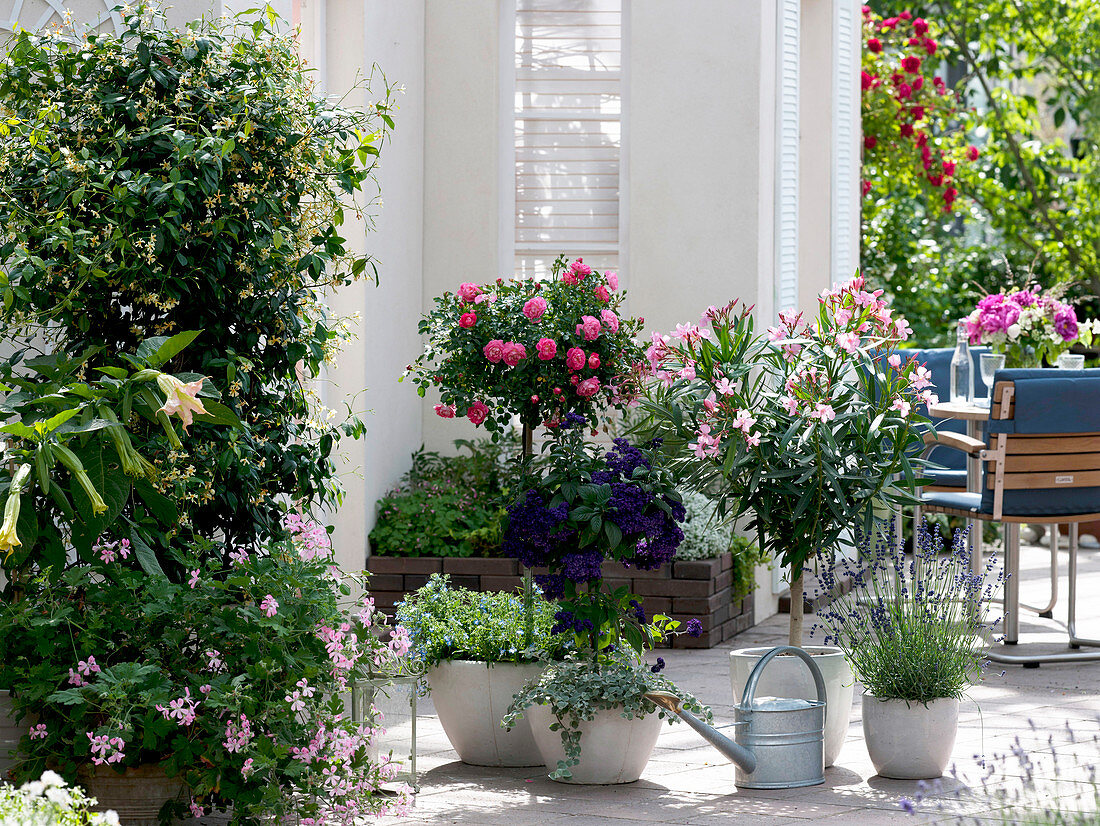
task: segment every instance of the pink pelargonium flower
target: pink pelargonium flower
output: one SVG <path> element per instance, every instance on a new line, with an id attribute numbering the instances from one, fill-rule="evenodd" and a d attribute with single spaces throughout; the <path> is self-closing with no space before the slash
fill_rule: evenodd
<path id="1" fill-rule="evenodd" d="M 536 344 L 536 349 L 539 360 L 547 361 L 551 360 L 556 356 L 557 350 L 557 344 L 553 339 L 547 338 L 541 338 Z"/>
<path id="2" fill-rule="evenodd" d="M 174 376 L 164 373 L 159 373 L 156 378 L 157 386 L 165 393 L 166 399 L 165 403 L 157 412 L 163 412 L 168 416 L 175 414 L 180 417 L 184 431 L 192 424 L 193 414 L 207 415 L 207 411 L 198 397 L 205 379 L 201 378 L 185 384 Z"/>
<path id="3" fill-rule="evenodd" d="M 46 724 L 42 723 L 38 723 L 30 729 L 29 734 L 30 739 L 45 739 L 48 735 L 48 730 Z"/>
<path id="4" fill-rule="evenodd" d="M 192 569 L 190 572 L 190 577 L 188 581 L 189 586 L 192 590 L 196 588 L 200 581 L 200 569 Z"/>
<path id="5" fill-rule="evenodd" d="M 619 286 L 619 280 L 617 272 L 613 271 L 605 273 L 605 276 L 609 287 L 612 292 L 617 291 Z"/>
<path id="6" fill-rule="evenodd" d="M 86 661 L 78 661 L 78 670 L 80 674 L 87 676 L 101 672 L 101 668 L 97 663 L 94 656 L 90 655 Z"/>
<path id="7" fill-rule="evenodd" d="M 603 309 L 601 312 L 601 319 L 604 325 L 613 333 L 617 333 L 620 328 L 620 320 L 614 312 L 608 309 Z"/>
<path id="8" fill-rule="evenodd" d="M 477 319 L 476 313 L 472 312 L 466 312 L 461 315 L 459 321 L 459 326 L 466 329 L 472 328 L 476 325 Z"/>
<path id="9" fill-rule="evenodd" d="M 595 340 L 600 335 L 601 329 L 601 325 L 600 320 L 592 316 L 584 315 L 581 322 L 576 325 L 576 334 L 579 336 L 583 335 L 584 338 L 589 341 Z"/>
<path id="10" fill-rule="evenodd" d="M 601 386 L 598 378 L 591 377 L 578 383 L 576 390 L 579 395 L 585 398 L 590 398 L 596 395 L 599 391 Z"/>
<path id="11" fill-rule="evenodd" d="M 167 707 L 157 704 L 156 708 L 166 720 L 176 720 L 180 727 L 192 724 L 197 716 L 197 701 L 191 698 L 189 688 L 185 688 L 185 693 L 182 697 L 172 700 Z"/>
<path id="12" fill-rule="evenodd" d="M 502 360 L 504 353 L 504 344 L 503 340 L 497 339 L 492 339 L 483 347 L 483 353 L 488 361 L 494 363 L 498 363 Z"/>
<path id="13" fill-rule="evenodd" d="M 123 750 L 125 746 L 125 741 L 118 737 L 110 737 L 106 735 L 94 735 L 89 731 L 85 733 L 90 742 L 90 750 L 93 756 L 93 762 L 96 766 L 121 762 L 125 757 Z"/>
<path id="14" fill-rule="evenodd" d="M 586 363 L 586 358 L 584 350 L 575 346 L 566 351 L 566 362 L 567 366 L 570 371 L 582 370 Z"/>
<path id="15" fill-rule="evenodd" d="M 527 354 L 524 345 L 513 342 L 506 342 L 503 347 L 503 360 L 505 364 L 511 367 L 518 365 L 520 361 L 526 358 Z"/>
<path id="16" fill-rule="evenodd" d="M 542 296 L 535 296 L 527 301 L 523 306 L 522 311 L 524 316 L 533 323 L 538 322 L 548 309 L 547 301 Z"/>
<path id="17" fill-rule="evenodd" d="M 277 613 L 279 607 L 279 603 L 271 594 L 267 594 L 261 602 L 260 609 L 267 617 L 274 617 Z"/>
<path id="18" fill-rule="evenodd" d="M 467 409 L 467 417 L 475 426 L 480 425 L 486 420 L 490 409 L 481 401 L 477 401 Z"/>
<path id="19" fill-rule="evenodd" d="M 458 296 L 465 302 L 473 302 L 482 291 L 477 285 L 469 282 L 465 282 L 460 285 L 458 289 Z"/>
<path id="20" fill-rule="evenodd" d="M 450 419 L 455 417 L 456 409 L 453 404 L 443 404 L 438 403 L 433 405 L 433 409 L 437 416 Z"/>

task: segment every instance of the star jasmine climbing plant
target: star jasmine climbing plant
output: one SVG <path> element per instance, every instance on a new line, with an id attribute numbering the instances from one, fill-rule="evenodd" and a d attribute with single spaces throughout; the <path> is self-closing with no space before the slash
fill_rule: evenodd
<path id="1" fill-rule="evenodd" d="M 920 426 L 928 424 L 920 406 L 936 401 L 926 367 L 895 352 L 911 331 L 903 318 L 893 318 L 879 291 L 869 292 L 861 275 L 841 286 L 823 291 L 813 319 L 792 310 L 781 312 L 779 324 L 758 335 L 750 307 L 710 307 L 700 324 L 681 324 L 670 337 L 655 333 L 646 354 L 651 381 L 644 407 L 668 446 L 683 451 L 675 466 L 682 480 L 692 487 L 717 493 L 720 513 L 733 517 L 746 515 L 763 548 L 790 569 L 792 601 L 790 643 L 801 646 L 803 574 L 819 553 L 831 551 L 855 525 L 872 526 L 875 510 L 913 502 L 912 488 L 919 474 Z"/>

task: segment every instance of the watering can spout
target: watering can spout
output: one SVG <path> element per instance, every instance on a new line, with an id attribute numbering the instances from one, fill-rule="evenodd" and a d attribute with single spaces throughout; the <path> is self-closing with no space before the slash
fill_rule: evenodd
<path id="1" fill-rule="evenodd" d="M 677 715 L 719 751 L 739 766 L 745 773 L 750 774 L 755 771 L 757 762 L 754 754 L 682 708 L 680 698 L 670 692 L 651 692 L 643 695 L 656 705 Z"/>

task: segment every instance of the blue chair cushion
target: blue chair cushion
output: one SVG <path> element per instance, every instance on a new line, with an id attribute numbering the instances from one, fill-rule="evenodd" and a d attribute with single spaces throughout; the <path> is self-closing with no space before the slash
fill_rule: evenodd
<path id="1" fill-rule="evenodd" d="M 932 492 L 924 493 L 921 497 L 922 505 L 935 505 L 958 510 L 977 512 L 981 503 L 982 498 L 980 494 L 961 491 L 959 492 Z"/>
<path id="2" fill-rule="evenodd" d="M 1100 370 L 1065 371 L 1052 369 L 1005 369 L 997 372 L 994 381 L 1015 381 L 1015 414 L 1012 420 L 990 420 L 986 431 L 992 433 L 1045 434 L 1100 432 Z"/>
<path id="3" fill-rule="evenodd" d="M 957 488 L 965 490 L 967 486 L 967 476 L 965 470 L 949 469 L 939 469 L 928 467 L 923 469 L 921 475 L 932 480 L 929 484 L 935 486 Z"/>

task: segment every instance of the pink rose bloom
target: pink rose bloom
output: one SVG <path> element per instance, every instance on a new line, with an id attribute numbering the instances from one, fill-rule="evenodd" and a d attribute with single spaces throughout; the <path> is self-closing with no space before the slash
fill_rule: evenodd
<path id="1" fill-rule="evenodd" d="M 556 356 L 557 346 L 554 340 L 547 338 L 542 338 L 537 342 L 536 347 L 538 358 L 545 361 L 551 360 Z"/>
<path id="2" fill-rule="evenodd" d="M 580 348 L 575 347 L 569 349 L 566 354 L 566 362 L 567 366 L 570 371 L 576 371 L 581 369 L 585 366 L 586 358 L 584 351 Z"/>
<path id="3" fill-rule="evenodd" d="M 487 417 L 490 409 L 481 401 L 477 401 L 467 409 L 467 416 L 472 423 L 479 425 L 483 423 Z"/>
<path id="4" fill-rule="evenodd" d="M 610 290 L 614 292 L 618 290 L 619 280 L 616 272 L 612 271 L 605 274 L 606 279 Z"/>
<path id="5" fill-rule="evenodd" d="M 590 398 L 596 395 L 600 389 L 600 382 L 596 377 L 592 377 L 578 383 L 576 390 L 579 395 L 586 398 Z"/>
<path id="6" fill-rule="evenodd" d="M 599 368 L 601 364 L 601 361 L 597 353 L 594 352 L 589 355 L 587 363 L 589 368 L 595 370 Z"/>
<path id="7" fill-rule="evenodd" d="M 523 314 L 532 322 L 536 322 L 543 316 L 547 309 L 547 301 L 539 295 L 528 300 L 524 305 L 522 309 Z"/>
<path id="8" fill-rule="evenodd" d="M 503 347 L 503 360 L 508 366 L 513 367 L 517 365 L 520 361 L 527 357 L 527 354 L 524 345 L 513 342 L 506 342 Z"/>
<path id="9" fill-rule="evenodd" d="M 461 284 L 458 289 L 458 294 L 461 299 L 466 302 L 473 302 L 481 292 L 480 288 L 476 285 L 472 283 L 467 282 Z"/>
<path id="10" fill-rule="evenodd" d="M 592 268 L 588 265 L 583 263 L 583 258 L 576 258 L 570 265 L 570 270 L 579 280 L 583 280 L 584 277 L 592 273 Z"/>
<path id="11" fill-rule="evenodd" d="M 601 331 L 600 321 L 592 316 L 584 315 L 581 322 L 576 327 L 576 333 L 578 336 L 583 335 L 585 339 L 589 341 L 594 340 L 598 337 Z"/>
<path id="12" fill-rule="evenodd" d="M 599 285 L 594 289 L 594 293 L 601 302 L 606 303 L 610 301 L 610 294 L 606 287 Z"/>
<path id="13" fill-rule="evenodd" d="M 620 325 L 620 321 L 614 312 L 608 309 L 601 310 L 601 318 L 604 324 L 614 333 L 618 332 Z"/>
<path id="14" fill-rule="evenodd" d="M 495 339 L 488 342 L 483 349 L 483 353 L 488 360 L 493 363 L 497 363 L 501 361 L 504 355 L 504 341 Z"/>
<path id="15" fill-rule="evenodd" d="M 433 409 L 437 415 L 443 418 L 454 418 L 456 413 L 456 409 L 454 405 L 434 404 Z"/>
<path id="16" fill-rule="evenodd" d="M 471 312 L 467 312 L 460 315 L 459 324 L 460 327 L 469 329 L 475 326 L 477 319 L 476 313 Z"/>
<path id="17" fill-rule="evenodd" d="M 562 283 L 573 286 L 579 284 L 581 279 L 575 276 L 571 270 L 567 270 L 562 275 Z"/>

